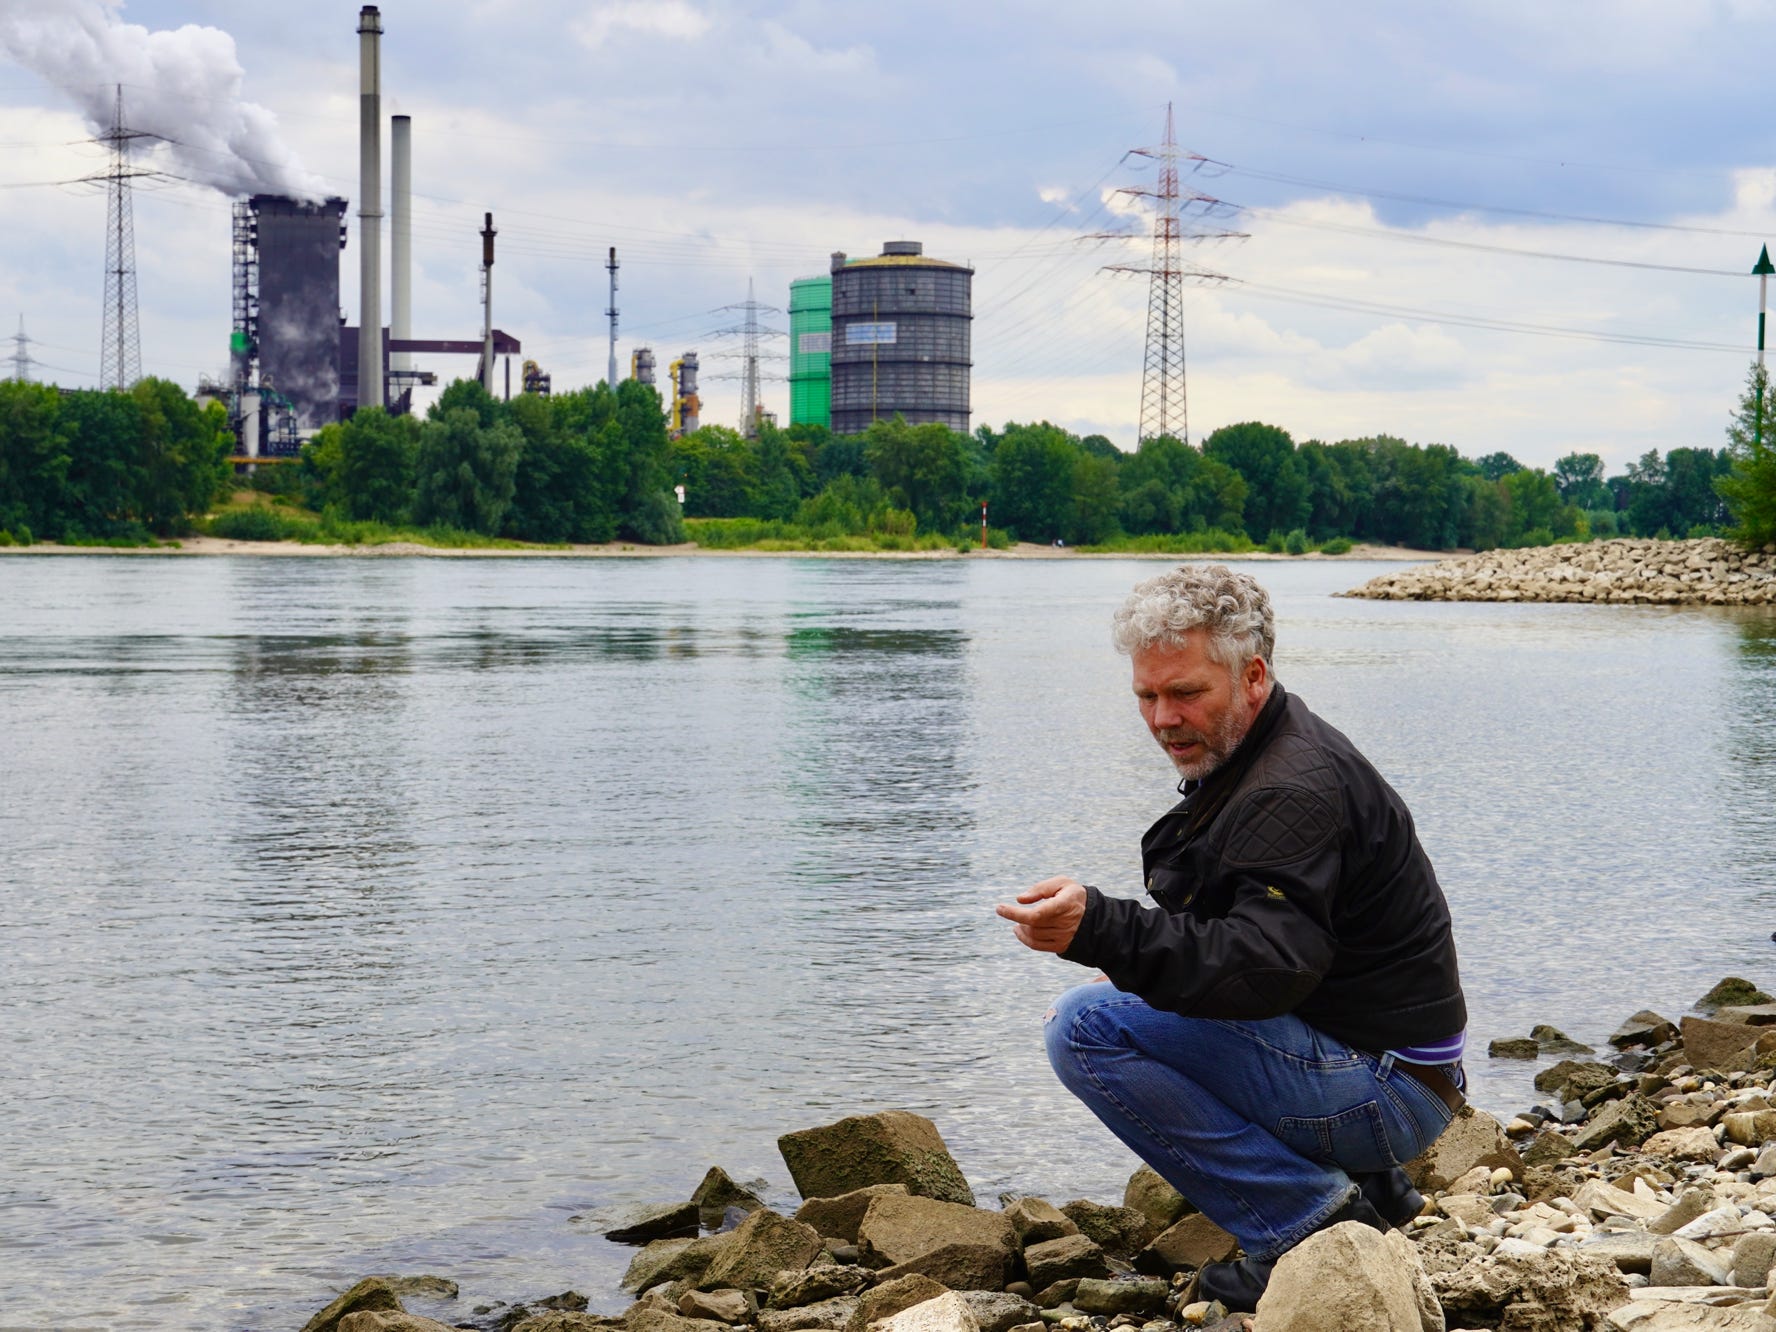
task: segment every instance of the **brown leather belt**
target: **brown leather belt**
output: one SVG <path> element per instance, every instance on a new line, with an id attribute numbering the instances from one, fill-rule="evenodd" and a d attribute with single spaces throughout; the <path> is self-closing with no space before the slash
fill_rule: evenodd
<path id="1" fill-rule="evenodd" d="M 1422 1065 L 1396 1059 L 1392 1067 L 1410 1076 L 1431 1090 L 1453 1113 L 1459 1111 L 1465 1103 L 1465 1095 L 1453 1082 L 1441 1067 Z"/>

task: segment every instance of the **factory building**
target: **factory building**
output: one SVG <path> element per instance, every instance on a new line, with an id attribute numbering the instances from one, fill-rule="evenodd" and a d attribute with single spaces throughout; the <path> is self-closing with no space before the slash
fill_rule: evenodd
<path id="1" fill-rule="evenodd" d="M 863 432 L 875 420 L 901 415 L 908 423 L 938 422 L 962 433 L 970 429 L 971 313 L 972 268 L 924 256 L 920 242 L 900 241 L 886 243 L 879 257 L 848 261 L 843 253 L 834 254 L 831 261 L 830 424 L 835 433 L 845 435 Z"/>
<path id="2" fill-rule="evenodd" d="M 315 204 L 282 196 L 262 194 L 250 197 L 236 207 L 234 285 L 235 326 L 232 347 L 236 384 L 256 384 L 270 411 L 287 413 L 296 432 L 310 432 L 337 418 L 339 379 L 337 336 L 340 297 L 339 254 L 345 243 L 346 200 L 335 197 Z M 286 451 L 268 444 L 278 436 L 294 444 L 292 431 L 266 430 L 267 454 Z"/>
<path id="3" fill-rule="evenodd" d="M 790 329 L 790 424 L 831 425 L 831 366 L 832 278 L 824 275 L 792 281 L 789 309 Z"/>

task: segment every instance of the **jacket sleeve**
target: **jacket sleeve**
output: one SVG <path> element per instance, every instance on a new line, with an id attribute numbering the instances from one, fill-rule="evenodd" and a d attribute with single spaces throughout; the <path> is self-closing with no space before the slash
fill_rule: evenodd
<path id="1" fill-rule="evenodd" d="M 1231 822 L 1214 885 L 1200 885 L 1198 896 L 1213 887 L 1232 904 L 1224 916 L 1204 919 L 1185 911 L 1175 914 L 1131 900 L 1111 898 L 1089 888 L 1086 913 L 1064 957 L 1101 970 L 1119 989 L 1138 995 L 1154 1007 L 1190 1016 L 1256 1020 L 1289 1013 L 1311 993 L 1332 963 L 1337 946 L 1332 927 L 1333 899 L 1340 879 L 1341 859 L 1338 813 L 1321 794 L 1285 787 L 1251 791 L 1226 816 Z"/>

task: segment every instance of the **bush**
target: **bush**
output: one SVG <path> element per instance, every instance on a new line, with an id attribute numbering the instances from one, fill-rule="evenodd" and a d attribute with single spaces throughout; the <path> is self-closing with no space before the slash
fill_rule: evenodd
<path id="1" fill-rule="evenodd" d="M 1353 542 L 1347 537 L 1336 537 L 1321 544 L 1320 549 L 1321 553 L 1328 555 L 1342 555 L 1348 553 L 1353 547 Z"/>
<path id="2" fill-rule="evenodd" d="M 21 523 L 17 527 L 14 533 L 14 537 L 18 546 L 29 546 L 34 544 L 34 536 L 30 527 Z"/>
<path id="3" fill-rule="evenodd" d="M 208 520 L 207 530 L 210 535 L 230 540 L 268 542 L 298 539 L 305 535 L 312 535 L 316 525 L 263 506 L 254 506 L 230 510 Z"/>
<path id="4" fill-rule="evenodd" d="M 1289 532 L 1284 541 L 1284 546 L 1286 553 L 1292 556 L 1298 556 L 1306 554 L 1309 547 L 1307 534 L 1304 529 L 1296 528 Z"/>
<path id="5" fill-rule="evenodd" d="M 1584 511 L 1584 518 L 1592 538 L 1608 538 L 1617 536 L 1620 530 L 1618 516 L 1614 509 L 1593 509 Z"/>
<path id="6" fill-rule="evenodd" d="M 15 538 L 11 531 L 0 527 L 0 547 L 10 547 L 16 544 Z"/>
<path id="7" fill-rule="evenodd" d="M 1546 527 L 1539 527 L 1523 533 L 1512 545 L 1517 548 L 1542 547 L 1554 544 L 1555 538 L 1551 530 Z"/>
<path id="8" fill-rule="evenodd" d="M 1266 552 L 1274 554 L 1283 553 L 1285 548 L 1285 534 L 1273 529 L 1269 534 L 1264 544 Z"/>

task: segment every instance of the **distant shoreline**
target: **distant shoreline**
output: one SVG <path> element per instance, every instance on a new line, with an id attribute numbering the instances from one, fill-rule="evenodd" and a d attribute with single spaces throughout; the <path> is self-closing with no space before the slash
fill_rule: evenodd
<path id="1" fill-rule="evenodd" d="M 1024 542 L 1006 549 L 913 551 L 858 551 L 711 549 L 691 543 L 657 547 L 618 542 L 560 547 L 465 549 L 432 547 L 409 542 L 393 542 L 377 545 L 311 544 L 296 542 L 252 542 L 202 536 L 180 539 L 179 547 L 64 546 L 47 542 L 24 546 L 0 546 L 0 556 L 232 556 L 284 558 L 379 558 L 416 557 L 459 559 L 534 559 L 681 558 L 685 557 L 921 561 L 1013 559 L 1094 560 L 1163 560 L 1177 562 L 1217 562 L 1240 561 L 1427 562 L 1447 558 L 1449 553 L 1360 544 L 1340 556 L 1311 553 L 1299 556 L 1268 552 L 1088 552 Z"/>

